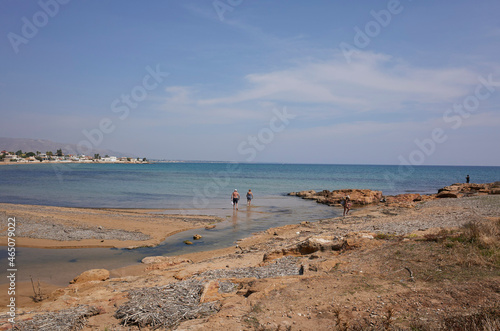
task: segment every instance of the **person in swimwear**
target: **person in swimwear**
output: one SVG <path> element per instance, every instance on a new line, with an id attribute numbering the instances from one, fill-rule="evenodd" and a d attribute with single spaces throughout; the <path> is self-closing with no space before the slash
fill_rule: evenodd
<path id="1" fill-rule="evenodd" d="M 351 200 L 349 195 L 347 195 L 344 200 L 343 203 L 344 210 L 343 215 L 344 216 L 348 215 L 348 213 L 350 210 L 351 204 Z"/>
<path id="2" fill-rule="evenodd" d="M 238 189 L 234 189 L 234 190 L 231 196 L 231 200 L 233 204 L 233 211 L 234 209 L 238 210 L 238 202 L 240 198 L 240 196 L 237 190 Z"/>
<path id="3" fill-rule="evenodd" d="M 247 206 L 250 206 L 251 205 L 251 201 L 253 198 L 253 194 L 250 188 L 246 195 L 247 201 Z"/>

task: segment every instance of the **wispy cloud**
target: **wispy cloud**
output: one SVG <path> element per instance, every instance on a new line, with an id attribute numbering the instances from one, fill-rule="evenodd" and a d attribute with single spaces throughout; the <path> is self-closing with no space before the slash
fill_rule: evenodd
<path id="1" fill-rule="evenodd" d="M 316 63 L 305 63 L 286 70 L 263 73 L 250 74 L 245 77 L 245 81 L 249 86 L 232 95 L 202 100 L 198 101 L 202 105 L 231 104 L 248 101 L 257 101 L 294 102 L 318 104 L 326 104 L 339 107 L 346 107 L 352 110 L 364 111 L 384 108 L 388 111 L 396 111 L 402 108 L 405 103 L 437 103 L 448 102 L 467 93 L 471 85 L 477 82 L 477 74 L 471 70 L 464 68 L 445 68 L 433 69 L 416 67 L 387 55 L 371 53 L 361 53 L 349 66 L 339 55 L 330 60 Z"/>

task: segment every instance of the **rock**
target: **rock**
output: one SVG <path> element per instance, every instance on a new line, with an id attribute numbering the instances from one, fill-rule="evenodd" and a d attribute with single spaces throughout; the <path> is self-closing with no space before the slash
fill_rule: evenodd
<path id="1" fill-rule="evenodd" d="M 308 254 L 318 251 L 328 251 L 332 250 L 335 251 L 339 251 L 346 247 L 346 242 L 343 237 L 338 238 L 334 238 L 323 236 L 318 236 L 310 238 L 304 242 L 298 245 L 299 252 L 301 252 L 301 255 Z"/>
<path id="2" fill-rule="evenodd" d="M 436 198 L 458 198 L 459 196 L 459 192 L 457 191 L 440 191 L 436 196 Z"/>
<path id="3" fill-rule="evenodd" d="M 110 274 L 108 270 L 104 269 L 92 269 L 82 273 L 71 281 L 70 284 L 81 283 L 83 283 L 93 281 L 103 281 L 109 279 Z"/>
<path id="4" fill-rule="evenodd" d="M 176 274 L 174 276 L 175 279 L 179 280 L 183 280 L 193 276 L 194 272 L 189 271 L 185 270 L 181 270 Z"/>
<path id="5" fill-rule="evenodd" d="M 167 261 L 159 263 L 150 264 L 146 269 L 146 271 L 157 270 L 163 270 L 173 266 L 178 265 L 184 263 L 190 263 L 193 261 L 186 259 L 176 259 L 178 260 Z"/>
<path id="6" fill-rule="evenodd" d="M 146 257 L 141 260 L 141 263 L 146 264 L 160 263 L 165 261 L 167 257 L 161 256 L 148 256 L 150 257 Z"/>
<path id="7" fill-rule="evenodd" d="M 193 237 L 194 240 L 198 240 L 202 238 L 202 236 L 198 234 L 195 234 Z"/>
<path id="8" fill-rule="evenodd" d="M 223 299 L 222 295 L 219 292 L 219 281 L 217 280 L 212 280 L 205 284 L 200 300 L 200 304 L 201 303 L 216 301 Z"/>
<path id="9" fill-rule="evenodd" d="M 214 224 L 210 225 L 208 225 L 204 228 L 207 230 L 213 229 L 216 228 L 216 225 Z"/>
<path id="10" fill-rule="evenodd" d="M 312 199 L 313 197 L 316 193 L 314 190 L 309 190 L 305 191 L 295 192 L 289 193 L 289 195 L 296 196 L 307 199 Z"/>
<path id="11" fill-rule="evenodd" d="M 362 206 L 379 203 L 385 203 L 388 205 L 395 205 L 399 207 L 414 207 L 416 202 L 425 201 L 437 198 L 459 198 L 465 196 L 495 194 L 500 194 L 500 182 L 482 184 L 470 183 L 466 184 L 462 183 L 456 183 L 439 189 L 437 194 L 425 195 L 416 194 L 412 193 L 393 196 L 382 196 L 382 192 L 365 189 L 346 189 L 329 191 L 325 190 L 318 192 L 311 190 L 288 193 L 292 196 L 297 196 L 306 199 L 312 199 L 320 203 L 335 206 L 341 206 L 340 203 L 348 194 L 353 206 Z"/>
<path id="12" fill-rule="evenodd" d="M 391 205 L 396 204 L 401 205 L 413 205 L 413 202 L 422 201 L 423 199 L 421 195 L 419 194 L 402 194 L 394 196 L 389 196 L 385 197 L 387 205 Z"/>
<path id="13" fill-rule="evenodd" d="M 264 254 L 263 261 L 267 261 L 276 259 L 281 257 L 290 255 L 295 256 L 299 256 L 306 255 L 314 253 L 318 251 L 339 251 L 345 249 L 348 245 L 346 240 L 342 237 L 339 238 L 335 237 L 320 236 L 316 236 L 298 244 L 294 245 L 278 250 L 274 251 L 270 251 Z"/>
<path id="14" fill-rule="evenodd" d="M 436 197 L 453 197 L 454 193 L 457 197 L 474 195 L 478 194 L 482 195 L 493 194 L 500 194 L 499 190 L 498 181 L 493 183 L 486 183 L 482 184 L 470 183 L 468 184 L 458 183 L 439 189 Z"/>
<path id="15" fill-rule="evenodd" d="M 294 195 L 306 199 L 311 199 L 315 200 L 320 203 L 331 205 L 338 205 L 348 194 L 351 200 L 354 205 L 366 205 L 379 202 L 382 197 L 382 192 L 378 191 L 355 189 L 344 189 L 342 190 L 336 190 L 332 191 L 324 190 L 320 192 L 316 192 L 313 190 L 297 192 L 288 195 Z"/>
<path id="16" fill-rule="evenodd" d="M 192 241 L 186 240 L 182 242 L 185 243 L 187 245 L 191 245 L 194 243 L 190 242 Z"/>
<path id="17" fill-rule="evenodd" d="M 337 268 L 341 263 L 340 260 L 334 259 L 329 259 L 325 261 L 323 261 L 318 263 L 318 270 L 323 271 L 329 272 L 330 271 L 333 269 Z"/>
<path id="18" fill-rule="evenodd" d="M 141 262 L 144 264 L 156 264 L 171 265 L 169 266 L 176 265 L 182 263 L 188 262 L 188 263 L 192 262 L 191 260 L 187 259 L 182 259 L 177 257 L 161 256 L 149 256 L 151 257 L 147 257 L 143 258 Z"/>

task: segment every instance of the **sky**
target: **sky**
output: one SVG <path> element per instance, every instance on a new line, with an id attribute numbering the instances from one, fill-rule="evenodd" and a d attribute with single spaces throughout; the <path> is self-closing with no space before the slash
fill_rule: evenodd
<path id="1" fill-rule="evenodd" d="M 390 0 L 384 1 L 217 0 L 213 1 L 47 0 L 34 1 L 0 0 L 0 137 L 47 139 L 58 142 L 77 144 L 79 154 L 92 154 L 93 149 L 109 149 L 154 159 L 292 163 L 438 165 L 500 165 L 500 2 L 495 0 L 473 1 Z"/>

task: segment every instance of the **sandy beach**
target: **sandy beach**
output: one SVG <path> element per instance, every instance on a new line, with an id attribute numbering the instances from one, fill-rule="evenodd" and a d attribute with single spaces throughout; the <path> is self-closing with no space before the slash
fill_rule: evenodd
<path id="1" fill-rule="evenodd" d="M 82 276 L 72 284 L 60 289 L 42 283 L 43 301 L 34 302 L 32 284 L 19 284 L 16 320 L 21 328 L 50 322 L 68 325 L 79 325 L 85 330 L 150 330 L 155 325 L 161 329 L 194 330 L 306 330 L 405 329 L 418 328 L 423 330 L 450 327 L 455 323 L 489 323 L 494 327 L 499 326 L 500 278 L 499 242 L 500 236 L 500 195 L 483 195 L 468 197 L 426 200 L 406 205 L 384 203 L 354 208 L 352 215 L 313 222 L 305 220 L 301 223 L 267 230 L 240 241 L 236 247 L 172 257 L 153 257 L 145 259 L 142 264 L 114 270 L 100 270 Z M 191 216 L 156 215 L 150 210 L 83 209 L 9 205 L 3 204 L 0 209 L 4 219 L 15 211 L 16 218 L 35 221 L 35 215 L 44 215 L 43 223 L 75 228 L 77 217 L 83 229 L 108 232 L 107 239 L 58 240 L 31 237 L 25 244 L 40 247 L 68 247 L 97 245 L 123 247 L 140 244 L 126 236 L 150 236 L 139 243 L 153 245 L 169 234 L 188 228 L 204 226 L 217 220 Z M 2 307 L 8 302 L 6 286 L 0 289 Z M 2 309 L 3 330 L 9 327 L 7 311 Z M 195 300 L 188 304 L 183 298 Z"/>
<path id="2" fill-rule="evenodd" d="M 219 222 L 220 218 L 208 216 L 160 214 L 166 209 L 109 209 L 73 208 L 11 204 L 0 204 L 0 245 L 7 246 L 7 228 L 8 218 L 16 218 L 16 247 L 54 248 L 69 248 L 114 247 L 118 248 L 142 246 L 153 246 L 157 245 L 169 236 L 186 230 L 204 227 Z"/>

